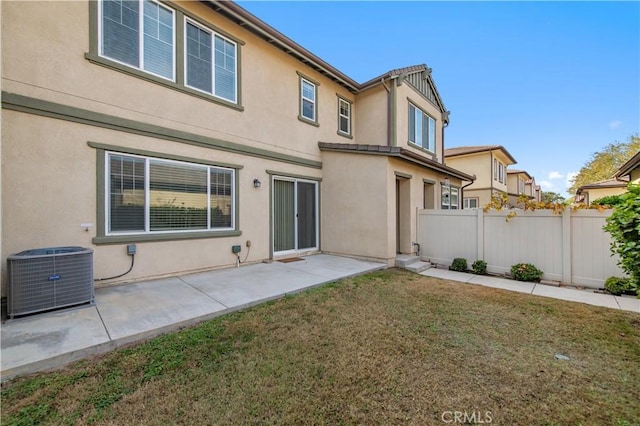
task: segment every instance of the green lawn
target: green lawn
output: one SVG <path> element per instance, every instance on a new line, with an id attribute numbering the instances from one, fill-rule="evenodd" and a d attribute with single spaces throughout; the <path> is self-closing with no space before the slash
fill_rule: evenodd
<path id="1" fill-rule="evenodd" d="M 456 412 L 461 420 L 507 425 L 638 425 L 640 417 L 640 314 L 631 313 L 435 279 L 393 269 L 349 279 L 226 316 L 93 359 L 82 361 L 54 372 L 17 379 L 2 386 L 2 425 L 27 424 L 368 424 L 454 424 Z M 568 361 L 555 359 L 556 353 L 570 357 Z"/>

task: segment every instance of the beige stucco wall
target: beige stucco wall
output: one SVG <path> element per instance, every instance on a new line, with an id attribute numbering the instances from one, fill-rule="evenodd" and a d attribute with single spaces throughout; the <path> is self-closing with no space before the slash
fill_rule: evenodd
<path id="1" fill-rule="evenodd" d="M 442 114 L 437 107 L 427 100 L 408 83 L 404 83 L 396 87 L 396 109 L 397 115 L 396 140 L 397 146 L 403 147 L 437 161 L 442 163 L 442 131 L 443 127 Z M 435 144 L 436 152 L 432 155 L 426 151 L 408 142 L 409 136 L 409 101 L 435 119 L 436 123 L 435 139 Z"/>
<path id="2" fill-rule="evenodd" d="M 400 180 L 401 201 L 400 234 L 400 252 L 411 253 L 416 249 L 411 243 L 416 241 L 417 210 L 424 207 L 424 179 L 434 182 L 435 190 L 433 195 L 435 207 L 440 209 L 440 184 L 444 182 L 444 176 L 431 170 L 404 161 L 383 156 L 360 154 L 347 154 L 325 151 L 323 157 L 322 204 L 322 251 L 331 253 L 345 254 L 385 261 L 392 265 L 397 252 L 396 215 L 396 179 Z M 461 182 L 456 179 L 451 179 L 451 185 L 460 186 Z"/>
<path id="3" fill-rule="evenodd" d="M 449 166 L 471 175 L 475 175 L 476 179 L 473 184 L 468 187 L 466 191 L 470 189 L 485 188 L 490 188 L 492 184 L 492 161 L 489 152 L 456 156 L 446 158 L 445 163 Z"/>
<path id="4" fill-rule="evenodd" d="M 356 105 L 353 107 L 355 120 L 355 133 L 357 136 L 357 143 L 361 144 L 376 145 L 388 145 L 388 94 L 383 85 L 378 85 L 357 95 L 356 98 Z"/>
<path id="5" fill-rule="evenodd" d="M 640 184 L 640 167 L 635 168 L 637 169 L 632 170 L 630 174 L 631 182 L 638 184 Z"/>
<path id="6" fill-rule="evenodd" d="M 581 192 L 588 194 L 588 204 L 590 204 L 594 201 L 600 198 L 607 196 L 620 195 L 626 192 L 626 187 L 620 187 L 616 188 L 600 188 L 586 189 Z"/>
<path id="7" fill-rule="evenodd" d="M 355 98 L 345 89 L 271 45 L 218 15 L 199 2 L 178 2 L 178 6 L 245 42 L 240 48 L 241 67 L 240 82 L 243 112 L 147 81 L 143 79 L 90 62 L 84 56 L 89 50 L 89 1 L 57 2 L 5 2 L 2 19 L 3 55 L 3 90 L 24 95 L 186 131 L 193 131 L 224 140 L 314 159 L 320 158 L 316 141 L 343 142 L 350 140 L 337 135 L 337 93 L 351 101 Z M 317 109 L 319 128 L 299 121 L 299 77 L 296 70 L 319 83 Z"/>
<path id="8" fill-rule="evenodd" d="M 246 240 L 253 241 L 248 262 L 266 259 L 270 257 L 269 209 L 270 183 L 268 170 L 319 179 L 322 170 L 298 166 L 120 132 L 17 112 L 3 110 L 2 137 L 4 143 L 2 153 L 3 172 L 2 193 L 3 222 L 2 251 L 7 255 L 31 248 L 75 245 L 94 248 L 94 274 L 96 278 L 115 275 L 126 271 L 130 261 L 125 249 L 125 244 L 92 245 L 92 238 L 96 236 L 97 220 L 96 194 L 97 190 L 96 150 L 86 145 L 88 141 L 177 155 L 197 159 L 243 165 L 236 176 L 239 180 L 238 199 L 240 236 L 232 237 L 137 243 L 136 267 L 124 280 L 235 265 L 236 259 L 231 252 L 231 245 L 242 244 L 242 259 L 247 253 Z M 257 189 L 253 187 L 253 178 L 259 178 L 264 185 Z M 93 223 L 88 232 L 81 224 Z"/>
<path id="9" fill-rule="evenodd" d="M 328 152 L 323 152 L 323 176 L 321 198 L 322 250 L 329 253 L 344 254 L 387 261 L 389 257 L 389 249 L 391 242 L 395 245 L 395 241 L 387 229 L 388 217 L 395 212 L 395 205 L 388 202 L 389 188 L 388 176 L 385 172 L 387 159 L 382 156 Z"/>

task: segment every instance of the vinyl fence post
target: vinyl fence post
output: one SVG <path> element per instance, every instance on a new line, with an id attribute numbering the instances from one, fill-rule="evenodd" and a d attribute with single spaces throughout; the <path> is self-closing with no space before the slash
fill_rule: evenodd
<path id="1" fill-rule="evenodd" d="M 566 208 L 562 215 L 562 282 L 565 284 L 572 284 L 572 265 L 571 240 L 572 242 L 571 233 L 571 208 Z"/>
<path id="2" fill-rule="evenodd" d="M 476 223 L 477 233 L 476 238 L 477 236 L 476 259 L 479 260 L 484 260 L 484 214 L 483 209 L 479 208 L 477 210 Z"/>

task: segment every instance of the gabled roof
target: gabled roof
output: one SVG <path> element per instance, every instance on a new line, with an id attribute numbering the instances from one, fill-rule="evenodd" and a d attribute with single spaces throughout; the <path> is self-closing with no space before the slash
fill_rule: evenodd
<path id="1" fill-rule="evenodd" d="M 512 164 L 517 164 L 517 162 L 513 156 L 501 145 L 484 145 L 482 146 L 464 146 L 445 149 L 445 158 L 476 153 L 487 152 L 498 150 L 502 150 L 507 157 L 512 161 Z"/>
<path id="2" fill-rule="evenodd" d="M 378 155 L 382 155 L 399 158 L 437 171 L 466 181 L 474 181 L 476 177 L 463 172 L 423 156 L 401 147 L 393 147 L 385 145 L 372 145 L 356 144 L 319 142 L 318 145 L 321 151 L 332 151 Z"/>
<path id="3" fill-rule="evenodd" d="M 398 85 L 406 82 L 419 92 L 439 109 L 444 115 L 444 121 L 448 123 L 448 116 L 449 112 L 444 105 L 431 74 L 432 70 L 425 64 L 421 64 L 392 70 L 373 78 L 366 82 L 361 84 L 359 91 L 364 91 L 381 84 L 384 80 L 395 79 Z"/>
<path id="4" fill-rule="evenodd" d="M 507 174 L 523 174 L 527 176 L 530 180 L 534 178 L 527 172 L 527 171 L 515 169 L 508 169 L 507 172 Z"/>
<path id="5" fill-rule="evenodd" d="M 383 80 L 396 79 L 401 83 L 406 81 L 414 87 L 438 107 L 443 114 L 444 121 L 448 122 L 448 114 L 431 76 L 431 69 L 423 64 L 392 70 L 361 84 L 357 82 L 339 70 L 272 27 L 232 1 L 220 0 L 208 0 L 204 2 L 216 12 L 268 42 L 279 49 L 355 94 L 381 84 Z"/>
<path id="6" fill-rule="evenodd" d="M 616 172 L 613 177 L 617 179 L 621 178 L 625 176 L 630 175 L 631 171 L 637 168 L 640 168 L 640 151 L 639 151 L 619 168 Z"/>
<path id="7" fill-rule="evenodd" d="M 580 194 L 584 190 L 592 189 L 609 188 L 625 188 L 627 185 L 629 179 L 624 177 L 618 180 L 616 179 L 611 179 L 605 180 L 583 185 L 577 189 L 576 194 Z"/>

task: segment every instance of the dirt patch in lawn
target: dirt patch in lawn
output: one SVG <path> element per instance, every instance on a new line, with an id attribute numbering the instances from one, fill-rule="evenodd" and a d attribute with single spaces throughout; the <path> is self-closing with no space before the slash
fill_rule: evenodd
<path id="1" fill-rule="evenodd" d="M 236 313 L 91 360 L 82 361 L 59 371 L 22 378 L 2 385 L 2 424 L 319 424 L 453 424 L 456 416 L 467 423 L 520 424 L 636 424 L 640 410 L 640 315 L 631 313 L 440 280 L 393 269 L 345 280 Z M 570 360 L 558 360 L 555 355 L 566 355 Z"/>

